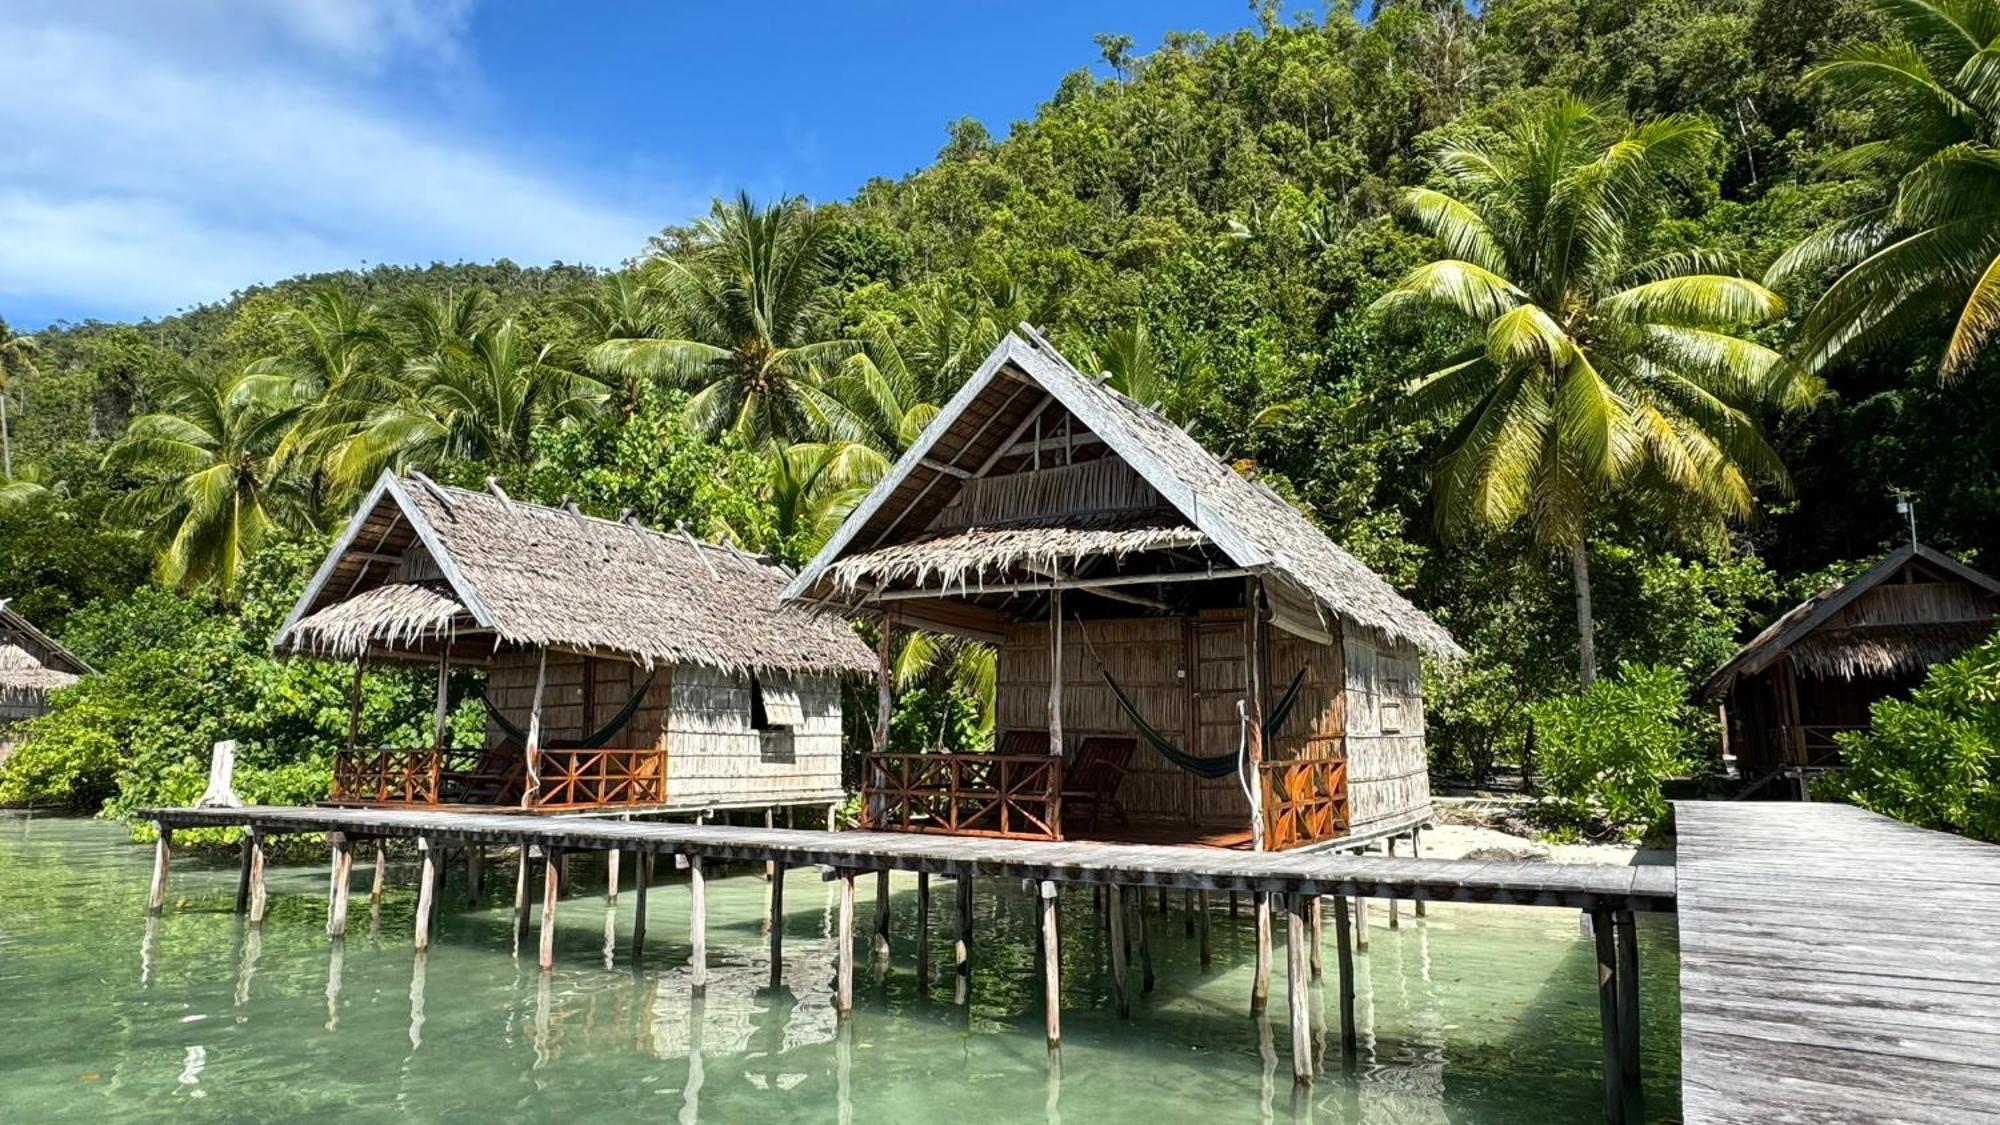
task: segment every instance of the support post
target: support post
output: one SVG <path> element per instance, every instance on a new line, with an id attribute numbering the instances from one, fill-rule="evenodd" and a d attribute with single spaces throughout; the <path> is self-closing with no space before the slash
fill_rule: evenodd
<path id="1" fill-rule="evenodd" d="M 1265 644 L 1262 614 L 1262 581 L 1257 575 L 1248 575 L 1244 581 L 1244 649 L 1245 697 L 1248 712 L 1245 749 L 1253 790 L 1250 805 L 1251 831 L 1253 850 L 1263 851 L 1266 846 L 1263 811 L 1259 806 L 1262 773 L 1260 768 L 1264 761 L 1263 724 L 1268 711 L 1264 697 L 1264 672 Z M 1260 896 L 1262 925 L 1268 934 L 1269 912 L 1268 896 Z M 1255 1010 L 1263 1010 L 1260 1001 Z"/>
<path id="2" fill-rule="evenodd" d="M 375 848 L 369 900 L 370 912 L 370 936 L 373 937 L 379 929 L 381 908 L 386 878 L 386 855 L 384 842 L 377 839 Z"/>
<path id="3" fill-rule="evenodd" d="M 1064 677 L 1063 668 L 1063 591 L 1059 585 L 1049 591 L 1049 629 L 1051 672 L 1049 681 L 1047 703 L 1047 722 L 1049 734 L 1048 752 L 1052 757 L 1061 758 L 1064 752 L 1064 740 L 1062 718 Z"/>
<path id="4" fill-rule="evenodd" d="M 955 1001 L 962 1004 L 969 1002 L 971 974 L 970 947 L 973 925 L 973 875 L 959 875 L 956 880 L 957 912 L 955 946 Z"/>
<path id="5" fill-rule="evenodd" d="M 876 666 L 877 694 L 877 711 L 871 733 L 871 745 L 876 754 L 888 752 L 890 725 L 894 707 L 893 680 L 893 628 L 890 616 L 885 612 L 877 622 Z M 829 831 L 833 827 L 829 819 Z"/>
<path id="6" fill-rule="evenodd" d="M 1358 953 L 1367 953 L 1370 947 L 1369 932 L 1368 899 L 1364 896 L 1357 894 L 1354 898 L 1354 907 L 1355 947 Z"/>
<path id="7" fill-rule="evenodd" d="M 616 905 L 620 887 L 621 849 L 612 848 L 606 851 L 607 880 L 606 885 L 606 905 Z"/>
<path id="8" fill-rule="evenodd" d="M 1304 946 L 1307 932 L 1305 896 L 1300 894 L 1287 895 L 1287 945 L 1288 993 L 1293 1068 L 1295 1085 L 1310 1086 L 1314 1079 L 1306 959 Z"/>
<path id="9" fill-rule="evenodd" d="M 541 780 L 540 775 L 541 721 L 542 702 L 546 678 L 546 664 L 547 650 L 539 649 L 536 677 L 531 699 L 529 722 L 524 749 L 524 760 L 526 776 L 520 807 L 533 808 L 540 799 Z"/>
<path id="10" fill-rule="evenodd" d="M 1107 910 L 1110 926 L 1108 941 L 1110 949 L 1117 1014 L 1122 1018 L 1130 1015 L 1129 991 L 1125 945 L 1125 908 L 1120 887 L 1115 883 L 1107 886 Z"/>
<path id="11" fill-rule="evenodd" d="M 1148 923 L 1144 887 L 1138 889 L 1137 898 L 1137 910 L 1138 950 L 1141 969 L 1141 994 L 1150 994 L 1153 990 L 1155 982 L 1152 953 L 1150 947 L 1150 927 Z"/>
<path id="12" fill-rule="evenodd" d="M 632 935 L 632 958 L 636 968 L 641 960 L 647 932 L 649 891 L 653 872 L 653 853 L 648 849 L 640 849 L 635 854 L 635 886 L 634 890 L 635 916 Z"/>
<path id="13" fill-rule="evenodd" d="M 690 855 L 689 859 L 690 891 L 690 983 L 692 990 L 698 993 L 705 991 L 707 979 L 706 926 L 706 901 L 704 859 L 701 855 Z"/>
<path id="14" fill-rule="evenodd" d="M 163 913 L 171 858 L 171 829 L 163 823 L 156 822 L 157 835 L 153 870 L 148 901 L 148 915 L 157 917 Z"/>
<path id="15" fill-rule="evenodd" d="M 1591 913 L 1596 958 L 1602 1046 L 1602 1079 L 1604 1119 L 1607 1125 L 1621 1125 L 1625 1121 L 1621 1075 L 1622 1059 L 1613 913 L 1608 907 L 1598 906 Z"/>
<path id="16" fill-rule="evenodd" d="M 770 952 L 769 987 L 775 990 L 782 985 L 784 913 L 784 890 L 786 867 L 783 863 L 775 863 L 771 865 L 772 875 L 769 887 L 769 908 L 767 922 Z"/>
<path id="17" fill-rule="evenodd" d="M 1394 930 L 1400 928 L 1399 913 L 1399 900 L 1392 895 L 1388 900 L 1387 911 L 1387 922 L 1388 928 Z M 1396 858 L 1397 852 L 1397 839 L 1392 836 L 1385 841 L 1386 855 L 1390 858 Z"/>
<path id="18" fill-rule="evenodd" d="M 252 861 L 252 838 L 250 833 L 246 832 L 241 842 L 238 885 L 233 911 L 239 915 L 245 914 L 249 905 Z"/>
<path id="19" fill-rule="evenodd" d="M 890 927 L 890 875 L 887 868 L 876 872 L 875 883 L 875 910 L 873 951 L 877 960 L 886 963 L 890 955 L 889 931 Z"/>
<path id="20" fill-rule="evenodd" d="M 484 845 L 474 842 L 467 849 L 467 901 L 469 906 L 477 907 L 482 900 L 484 891 L 485 868 Z"/>
<path id="21" fill-rule="evenodd" d="M 1251 1012 L 1253 1016 L 1266 1011 L 1269 992 L 1272 948 L 1271 917 L 1271 897 L 1267 892 L 1255 892 L 1255 919 L 1256 943 L 1251 1004 Z"/>
<path id="22" fill-rule="evenodd" d="M 1631 911 L 1619 910 L 1613 914 L 1617 977 L 1618 975 L 1622 1083 L 1627 1088 L 1638 1088 L 1641 1084 L 1639 983 L 1635 917 Z"/>
<path id="23" fill-rule="evenodd" d="M 1316 894 L 1310 896 L 1309 918 L 1310 928 L 1309 943 L 1310 973 L 1312 980 L 1321 980 L 1323 975 L 1324 910 L 1322 897 Z"/>
<path id="24" fill-rule="evenodd" d="M 837 1019 L 844 1021 L 850 1017 L 852 1011 L 855 877 L 851 870 L 843 870 L 840 875 L 837 933 L 837 968 L 835 1002 Z"/>
<path id="25" fill-rule="evenodd" d="M 344 832 L 328 833 L 331 852 L 330 889 L 327 922 L 327 935 L 333 938 L 342 938 L 345 934 L 348 911 L 352 861 L 351 847 Z"/>
<path id="26" fill-rule="evenodd" d="M 1058 924 L 1059 908 L 1058 887 L 1053 881 L 1039 882 L 1040 921 L 1041 925 L 1046 1038 L 1049 1050 L 1053 1052 L 1060 1049 L 1060 966 Z"/>
<path id="27" fill-rule="evenodd" d="M 1208 890 L 1202 890 L 1197 893 L 1199 956 L 1199 962 L 1202 968 L 1209 968 L 1212 962 L 1210 906 L 1210 896 Z"/>
<path id="28" fill-rule="evenodd" d="M 414 949 L 419 952 L 427 950 L 430 943 L 434 901 L 439 863 L 436 844 L 431 838 L 420 836 L 417 841 L 420 857 L 418 898 L 414 921 Z"/>
<path id="29" fill-rule="evenodd" d="M 252 828 L 248 836 L 250 855 L 250 893 L 248 919 L 252 927 L 261 926 L 266 914 L 268 903 L 266 883 L 267 850 L 263 834 L 258 829 Z"/>
<path id="30" fill-rule="evenodd" d="M 1410 837 L 1411 853 L 1412 858 L 1421 858 L 1420 829 L 1412 829 Z M 1421 918 L 1426 917 L 1426 902 L 1423 898 L 1419 897 L 1414 900 L 1413 910 L 1416 917 Z"/>
<path id="31" fill-rule="evenodd" d="M 545 973 L 552 970 L 558 907 L 564 879 L 564 866 L 561 852 L 544 847 L 544 894 L 539 936 L 538 966 Z"/>
<path id="32" fill-rule="evenodd" d="M 920 992 L 927 990 L 930 982 L 930 876 L 928 872 L 918 872 L 917 901 L 918 924 L 917 933 L 917 982 Z"/>
<path id="33" fill-rule="evenodd" d="M 1190 938 L 1194 937 L 1196 926 L 1194 912 L 1194 891 L 1190 889 L 1183 889 L 1182 898 L 1182 906 L 1184 926 L 1184 936 Z"/>
<path id="34" fill-rule="evenodd" d="M 530 907 L 528 888 L 531 870 L 531 854 L 533 846 L 524 839 L 519 844 L 517 863 L 517 875 L 514 902 L 513 933 L 515 949 L 517 953 L 521 938 L 527 929 Z"/>
<path id="35" fill-rule="evenodd" d="M 1353 1057 L 1357 1048 L 1353 952 L 1350 937 L 1349 900 L 1345 894 L 1334 896 L 1336 943 L 1336 957 L 1341 1028 L 1340 1037 L 1343 1057 Z"/>

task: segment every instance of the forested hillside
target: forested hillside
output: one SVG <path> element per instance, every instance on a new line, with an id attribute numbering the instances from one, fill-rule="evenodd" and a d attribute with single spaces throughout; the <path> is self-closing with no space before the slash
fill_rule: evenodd
<path id="1" fill-rule="evenodd" d="M 0 592 L 106 673 L 71 693 L 0 776 L 0 800 L 81 803 L 193 797 L 212 737 L 241 738 L 249 796 L 311 797 L 346 723 L 339 672 L 267 660 L 268 634 L 317 551 L 377 471 L 401 465 L 469 484 L 497 474 L 514 494 L 690 527 L 795 561 L 806 556 L 1013 322 L 1040 324 L 1074 361 L 1171 416 L 1241 471 L 1266 478 L 1452 630 L 1473 657 L 1431 681 L 1430 743 L 1439 774 L 1474 777 L 1523 760 L 1534 706 L 1574 695 L 1592 667 L 1659 700 L 1670 757 L 1713 742 L 1712 717 L 1676 700 L 1772 614 L 1906 536 L 1892 492 L 1913 498 L 1924 541 L 1979 565 L 2000 562 L 2000 356 L 1983 339 L 2000 312 L 2000 282 L 1980 270 L 1995 251 L 1994 86 L 1978 68 L 2000 27 L 1993 4 L 1884 10 L 1859 0 L 1497 0 L 1472 12 L 1450 0 L 1417 0 L 1294 22 L 1269 5 L 1229 38 L 1176 37 L 1146 56 L 1109 28 L 1097 70 L 1078 69 L 1023 123 L 952 122 L 933 165 L 834 202 L 723 200 L 706 220 L 667 227 L 620 272 L 466 264 L 292 279 L 154 323 L 66 325 L 1 345 L 12 469 L 0 499 Z M 989 657 L 954 645 L 907 650 L 901 739 L 933 738 L 944 720 L 975 740 Z M 380 741 L 422 726 L 425 692 L 386 673 L 371 680 L 366 723 Z M 1578 568 L 1588 576 L 1595 655 L 1579 668 Z M 1528 368 L 1556 375 L 1554 392 L 1525 406 Z M 1934 120 L 1932 87 L 1953 83 L 1954 116 Z M 1880 273 L 1822 295 L 1855 259 Z M 1550 422 L 1532 442 L 1507 409 Z"/>

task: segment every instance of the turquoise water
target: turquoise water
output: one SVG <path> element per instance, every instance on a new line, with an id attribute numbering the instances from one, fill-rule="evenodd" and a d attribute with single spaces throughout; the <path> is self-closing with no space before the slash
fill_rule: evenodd
<path id="1" fill-rule="evenodd" d="M 324 935 L 326 865 L 275 868 L 268 921 L 253 933 L 233 914 L 234 863 L 177 858 L 166 913 L 149 943 L 144 906 L 151 853 L 103 822 L 0 813 L 0 1120 L 321 1120 L 841 1122 L 1131 1121 L 1508 1122 L 1595 1121 L 1600 1113 L 1596 1005 L 1591 951 L 1571 910 L 1440 905 L 1390 931 L 1376 903 L 1370 953 L 1356 957 L 1361 1055 L 1343 1069 L 1334 1029 L 1318 1083 L 1294 1099 L 1280 925 L 1271 1011 L 1262 1021 L 1247 1016 L 1253 936 L 1249 909 L 1233 920 L 1216 896 L 1213 968 L 1203 971 L 1175 895 L 1169 915 L 1149 915 L 1158 983 L 1122 1021 L 1113 1012 L 1103 940 L 1087 892 L 1064 898 L 1064 1046 L 1057 1074 L 1044 1050 L 1031 899 L 998 879 L 979 884 L 970 1004 L 953 1004 L 949 974 L 950 883 L 935 882 L 932 989 L 915 982 L 914 876 L 893 883 L 894 950 L 885 976 L 858 951 L 855 1018 L 841 1029 L 831 1015 L 833 888 L 812 871 L 792 872 L 786 885 L 786 991 L 768 993 L 762 870 L 745 866 L 710 879 L 709 989 L 699 1000 L 687 988 L 686 875 L 663 868 L 651 896 L 644 963 L 630 963 L 631 883 L 607 911 L 601 866 L 580 865 L 558 916 L 557 968 L 546 976 L 511 952 L 511 863 L 493 862 L 485 902 L 468 905 L 460 866 L 432 951 L 412 953 L 413 863 L 392 859 L 379 927 L 371 927 L 365 893 L 370 855 L 359 856 L 350 936 L 337 946 Z M 1648 1121 L 1677 1118 L 1677 1033 L 1672 919 L 1641 918 Z M 1315 1008 L 1337 1018 L 1332 949 Z M 858 883 L 857 928 L 867 943 L 874 881 Z"/>

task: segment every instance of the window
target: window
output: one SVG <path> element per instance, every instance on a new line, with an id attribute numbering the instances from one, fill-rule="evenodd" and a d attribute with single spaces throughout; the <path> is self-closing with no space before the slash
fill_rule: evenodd
<path id="1" fill-rule="evenodd" d="M 751 723 L 753 729 L 761 731 L 789 730 L 803 725 L 802 707 L 797 691 L 790 683 L 779 680 L 766 681 L 753 672 L 750 677 Z"/>
<path id="2" fill-rule="evenodd" d="M 1378 713 L 1380 731 L 1385 734 L 1398 733 L 1403 729 L 1403 699 L 1405 687 L 1405 681 L 1398 679 L 1388 679 L 1384 681 L 1382 697 L 1379 702 Z"/>

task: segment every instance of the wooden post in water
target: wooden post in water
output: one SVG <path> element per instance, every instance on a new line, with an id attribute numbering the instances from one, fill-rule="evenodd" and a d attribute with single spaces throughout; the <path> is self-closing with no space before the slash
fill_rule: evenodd
<path id="1" fill-rule="evenodd" d="M 1350 932 L 1349 901 L 1345 894 L 1334 896 L 1336 943 L 1336 957 L 1341 1028 L 1341 1049 L 1344 1057 L 1353 1057 L 1357 1048 L 1355 1008 L 1354 970 Z"/>
<path id="2" fill-rule="evenodd" d="M 171 839 L 172 829 L 162 823 L 156 822 L 157 836 L 153 869 L 148 901 L 148 915 L 157 917 L 162 914 L 164 909 L 171 856 Z"/>
<path id="3" fill-rule="evenodd" d="M 334 832 L 328 834 L 331 851 L 330 889 L 327 922 L 328 937 L 342 938 L 345 934 L 348 911 L 352 861 L 351 848 L 346 833 Z"/>
<path id="4" fill-rule="evenodd" d="M 1199 954 L 1199 962 L 1202 968 L 1209 968 L 1212 963 L 1210 906 L 1210 896 L 1207 890 L 1197 891 Z"/>
<path id="5" fill-rule="evenodd" d="M 1420 841 L 1420 829 L 1412 829 L 1410 836 L 1411 854 L 1412 858 L 1421 858 Z M 1426 916 L 1426 904 L 1423 898 L 1419 897 L 1414 900 L 1414 915 L 1420 919 Z"/>
<path id="6" fill-rule="evenodd" d="M 1602 1083 L 1604 1103 L 1604 1119 L 1608 1125 L 1622 1125 L 1625 1119 L 1623 1099 L 1622 1058 L 1613 912 L 1607 907 L 1599 906 L 1590 911 L 1596 956 L 1602 1051 Z"/>
<path id="7" fill-rule="evenodd" d="M 784 912 L 784 889 L 786 866 L 782 863 L 773 863 L 770 868 L 772 873 L 768 891 L 769 908 L 766 923 L 769 939 L 770 954 L 769 987 L 775 990 L 782 985 Z"/>
<path id="8" fill-rule="evenodd" d="M 239 915 L 245 914 L 249 905 L 252 858 L 252 845 L 250 833 L 246 832 L 241 842 L 238 886 L 233 911 Z"/>
<path id="9" fill-rule="evenodd" d="M 646 847 L 635 851 L 635 887 L 634 892 L 635 916 L 632 937 L 632 958 L 636 968 L 642 956 L 647 931 L 648 913 L 648 900 L 653 871 L 653 852 Z"/>
<path id="10" fill-rule="evenodd" d="M 261 926 L 266 914 L 268 903 L 266 881 L 267 851 L 263 835 L 259 830 L 252 828 L 248 835 L 250 854 L 250 895 L 248 913 L 249 924 L 254 927 Z"/>
<path id="11" fill-rule="evenodd" d="M 764 875 L 766 885 L 764 918 L 760 923 L 760 930 L 768 936 L 776 916 L 772 913 L 773 891 L 770 885 L 775 882 L 781 865 L 775 862 L 766 860 Z M 768 831 L 775 827 L 775 815 L 773 807 L 767 806 L 764 811 L 764 828 Z"/>
<path id="12" fill-rule="evenodd" d="M 1109 940 L 1117 1013 L 1121 1018 L 1129 1016 L 1130 1011 L 1125 944 L 1125 910 L 1120 887 L 1115 883 L 1107 886 L 1107 911 L 1110 925 Z"/>
<path id="13" fill-rule="evenodd" d="M 875 884 L 875 914 L 873 944 L 873 951 L 877 960 L 886 964 L 890 955 L 889 929 L 890 925 L 890 879 L 888 869 L 876 871 Z"/>
<path id="14" fill-rule="evenodd" d="M 1354 914 L 1355 948 L 1359 953 L 1368 953 L 1370 946 L 1369 939 L 1368 898 L 1358 894 L 1354 898 Z"/>
<path id="15" fill-rule="evenodd" d="M 1399 900 L 1392 895 L 1388 900 L 1387 911 L 1388 917 L 1387 921 L 1388 929 L 1400 929 L 1399 912 Z M 1385 841 L 1386 853 L 1389 858 L 1395 858 L 1397 853 L 1397 842 L 1395 837 L 1390 837 Z"/>
<path id="16" fill-rule="evenodd" d="M 928 872 L 918 872 L 917 899 L 918 926 L 917 933 L 917 983 L 920 992 L 927 990 L 930 982 L 930 877 Z"/>
<path id="17" fill-rule="evenodd" d="M 517 861 L 517 876 L 514 903 L 513 934 L 515 950 L 518 954 L 520 940 L 527 927 L 530 910 L 528 888 L 530 877 L 533 846 L 524 838 L 519 845 Z"/>
<path id="18" fill-rule="evenodd" d="M 1294 1079 L 1296 1085 L 1305 1086 L 1312 1084 L 1314 1078 L 1305 943 L 1308 930 L 1306 896 L 1299 894 L 1286 895 L 1288 995 Z"/>
<path id="19" fill-rule="evenodd" d="M 968 1002 L 971 976 L 970 947 L 973 925 L 973 876 L 967 874 L 956 877 L 957 911 L 955 949 L 955 1002 L 963 1004 Z"/>
<path id="20" fill-rule="evenodd" d="M 835 1002 L 837 1019 L 845 1021 L 851 1015 L 853 991 L 853 943 L 855 876 L 851 870 L 842 870 L 840 880 L 837 931 L 837 968 Z"/>
<path id="21" fill-rule="evenodd" d="M 381 908 L 386 876 L 386 864 L 385 843 L 378 839 L 374 851 L 373 868 L 369 900 L 370 912 L 370 933 L 371 939 L 379 929 Z"/>
<path id="22" fill-rule="evenodd" d="M 558 908 L 565 873 L 561 852 L 544 847 L 544 893 L 539 935 L 538 964 L 543 973 L 552 971 Z"/>
<path id="23" fill-rule="evenodd" d="M 606 904 L 617 904 L 620 887 L 621 863 L 621 849 L 607 849 L 606 856 L 607 881 L 606 886 Z"/>
<path id="24" fill-rule="evenodd" d="M 1183 889 L 1182 898 L 1182 907 L 1184 918 L 1184 936 L 1191 938 L 1195 936 L 1196 924 L 1194 914 L 1194 891 L 1190 889 Z"/>
<path id="25" fill-rule="evenodd" d="M 1251 1014 L 1256 1015 L 1265 1011 L 1268 1003 L 1272 951 L 1271 914 L 1271 898 L 1269 894 L 1261 891 L 1255 893 L 1254 900 L 1256 940 L 1251 1008 Z"/>
<path id="26" fill-rule="evenodd" d="M 1315 894 L 1310 896 L 1309 918 L 1310 928 L 1309 942 L 1310 972 L 1312 980 L 1323 979 L 1324 914 L 1322 897 Z"/>
<path id="27" fill-rule="evenodd" d="M 692 990 L 698 993 L 705 991 L 707 978 L 706 929 L 706 905 L 704 857 L 692 854 L 689 858 L 690 890 L 690 983 Z"/>
<path id="28" fill-rule="evenodd" d="M 1039 883 L 1039 893 L 1046 1036 L 1049 1050 L 1053 1052 L 1060 1049 L 1060 968 L 1058 922 L 1059 910 L 1058 888 L 1054 882 L 1044 880 Z"/>
<path id="29" fill-rule="evenodd" d="M 467 904 L 471 907 L 477 907 L 483 897 L 485 872 L 484 861 L 484 846 L 475 842 L 467 848 L 466 862 L 467 870 Z"/>
<path id="30" fill-rule="evenodd" d="M 1628 1088 L 1638 1088 L 1641 1084 L 1639 984 L 1635 918 L 1632 912 L 1620 909 L 1613 914 L 1616 966 L 1619 988 L 1619 1005 L 1622 1084 Z"/>
<path id="31" fill-rule="evenodd" d="M 1155 982 L 1152 956 L 1150 946 L 1150 928 L 1147 918 L 1145 889 L 1141 886 L 1138 890 L 1137 912 L 1138 947 L 1141 969 L 1141 992 L 1149 995 L 1154 987 Z"/>
<path id="32" fill-rule="evenodd" d="M 428 837 L 420 836 L 417 841 L 420 857 L 418 899 L 414 922 L 414 949 L 419 952 L 427 950 L 430 943 L 434 900 L 439 862 L 435 842 Z"/>

